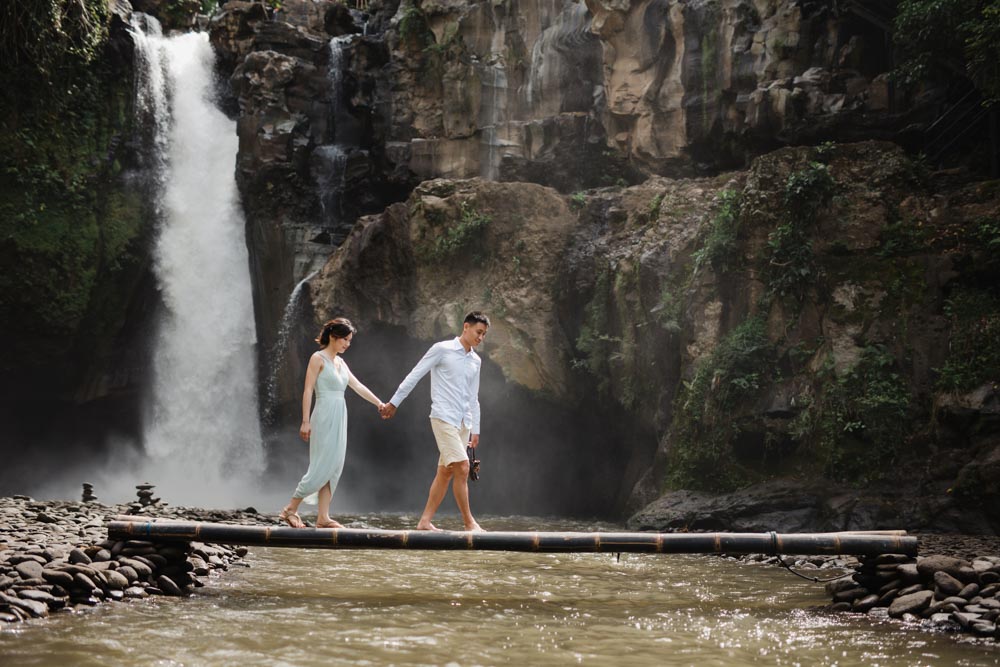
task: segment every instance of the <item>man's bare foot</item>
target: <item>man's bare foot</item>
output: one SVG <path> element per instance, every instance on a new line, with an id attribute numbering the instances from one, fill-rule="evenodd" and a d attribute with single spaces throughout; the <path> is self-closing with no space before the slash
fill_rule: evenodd
<path id="1" fill-rule="evenodd" d="M 429 522 L 419 522 L 416 528 L 417 530 L 438 532 L 442 532 L 441 530 L 428 521 Z"/>

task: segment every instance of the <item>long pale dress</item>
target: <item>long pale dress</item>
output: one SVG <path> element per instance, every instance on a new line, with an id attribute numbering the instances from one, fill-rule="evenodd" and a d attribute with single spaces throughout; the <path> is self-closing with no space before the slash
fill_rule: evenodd
<path id="1" fill-rule="evenodd" d="M 332 492 L 336 489 L 345 462 L 347 433 L 347 413 L 344 393 L 350 379 L 350 372 L 345 363 L 336 364 L 321 354 L 323 365 L 315 383 L 315 403 L 310 419 L 312 428 L 309 442 L 310 456 L 308 469 L 297 486 L 292 497 L 303 498 L 307 504 L 316 504 L 318 490 L 329 480 Z"/>

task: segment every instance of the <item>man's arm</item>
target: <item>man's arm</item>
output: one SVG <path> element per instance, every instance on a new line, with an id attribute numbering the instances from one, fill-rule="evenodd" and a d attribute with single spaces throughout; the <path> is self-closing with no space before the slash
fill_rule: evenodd
<path id="1" fill-rule="evenodd" d="M 431 369 L 438 361 L 441 351 L 439 345 L 434 345 L 427 351 L 423 357 L 403 380 L 387 405 L 397 408 L 405 398 L 409 395 L 416 385 Z"/>

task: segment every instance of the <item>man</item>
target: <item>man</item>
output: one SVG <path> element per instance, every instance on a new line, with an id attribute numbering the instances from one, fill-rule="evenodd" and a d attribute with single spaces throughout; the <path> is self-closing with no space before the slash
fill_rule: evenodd
<path id="1" fill-rule="evenodd" d="M 470 510 L 468 487 L 469 462 L 466 450 L 467 443 L 475 448 L 479 445 L 480 422 L 480 408 L 478 393 L 480 381 L 481 359 L 474 350 L 484 339 L 490 324 L 489 317 L 475 310 L 465 317 L 462 333 L 454 339 L 434 344 L 402 382 L 391 399 L 381 410 L 383 419 L 390 419 L 423 376 L 430 372 L 432 405 L 430 416 L 431 426 L 440 452 L 436 475 L 430 487 L 427 503 L 417 526 L 418 530 L 439 530 L 430 522 L 447 493 L 449 480 L 466 530 L 481 531 Z"/>

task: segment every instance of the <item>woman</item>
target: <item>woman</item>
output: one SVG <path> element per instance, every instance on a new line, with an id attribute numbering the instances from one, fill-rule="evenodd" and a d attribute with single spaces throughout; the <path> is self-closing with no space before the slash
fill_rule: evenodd
<path id="1" fill-rule="evenodd" d="M 343 468 L 346 450 L 347 415 L 344 391 L 348 386 L 363 398 L 382 410 L 384 404 L 364 385 L 355 378 L 340 355 L 349 348 L 356 329 L 347 318 L 337 318 L 327 322 L 316 341 L 324 348 L 312 354 L 308 365 L 302 401 L 302 421 L 299 436 L 310 444 L 310 462 L 289 503 L 278 517 L 297 529 L 306 525 L 296 511 L 303 500 L 312 505 L 318 492 L 317 528 L 343 528 L 342 524 L 329 517 L 329 507 Z M 310 409 L 314 392 L 316 396 L 316 404 L 310 421 Z"/>

